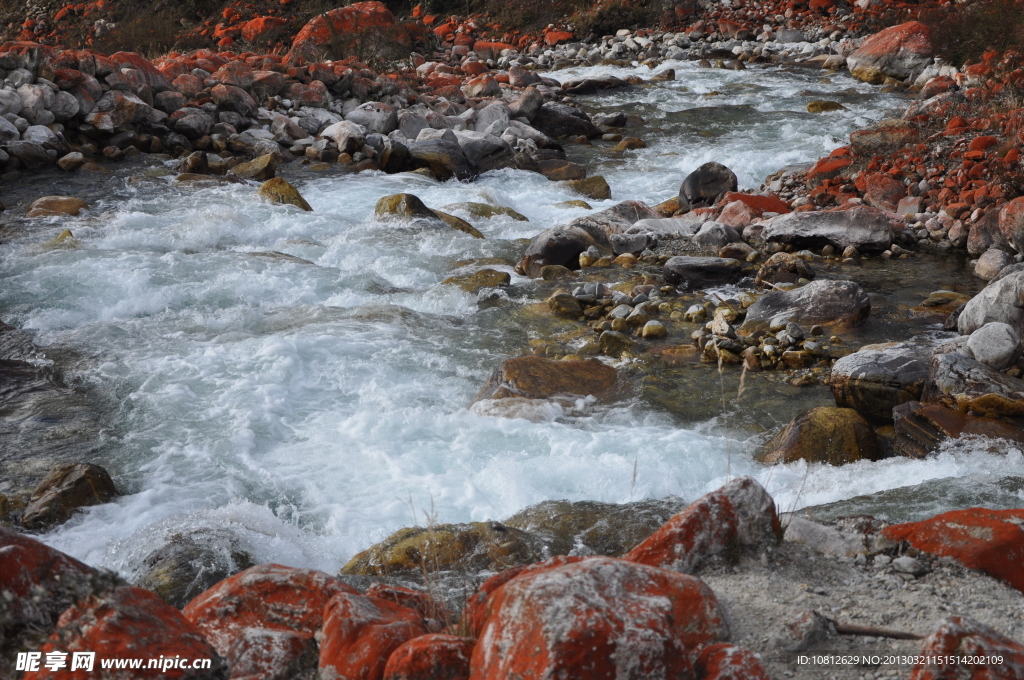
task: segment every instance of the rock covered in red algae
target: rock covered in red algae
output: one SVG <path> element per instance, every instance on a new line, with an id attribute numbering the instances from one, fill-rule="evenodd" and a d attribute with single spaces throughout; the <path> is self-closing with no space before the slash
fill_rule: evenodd
<path id="1" fill-rule="evenodd" d="M 96 652 L 94 669 L 87 677 L 103 680 L 134 680 L 140 677 L 162 677 L 194 680 L 227 678 L 227 666 L 198 628 L 151 591 L 131 586 L 121 586 L 101 596 L 90 596 L 73 605 L 61 616 L 56 630 L 41 650 L 44 660 L 49 652 Z M 142 673 L 135 669 L 102 669 L 99 661 L 105 659 L 142 659 L 148 664 L 149 660 L 172 659 L 177 657 L 191 661 L 209 660 L 209 668 L 178 668 Z M 67 666 L 56 670 L 44 669 L 24 674 L 24 680 L 70 680 L 83 677 L 83 670 L 70 671 L 70 655 Z"/>
<path id="2" fill-rule="evenodd" d="M 970 508 L 944 513 L 923 521 L 889 526 L 881 532 L 892 541 L 906 541 L 912 546 L 924 552 L 953 558 L 968 568 L 979 570 L 1004 581 L 1017 590 L 1024 592 L 1024 531 L 1024 509 L 1012 510 L 995 510 L 983 508 Z"/>
<path id="3" fill-rule="evenodd" d="M 855 51 L 847 57 L 847 66 L 854 77 L 870 83 L 881 83 L 888 77 L 904 80 L 920 73 L 931 64 L 934 51 L 929 28 L 920 22 L 913 21 L 888 28 L 870 37 Z"/>
<path id="4" fill-rule="evenodd" d="M 705 646 L 695 660 L 694 665 L 697 677 L 701 680 L 769 680 L 770 677 L 755 654 L 749 651 L 728 643 L 719 643 Z"/>
<path id="5" fill-rule="evenodd" d="M 323 625 L 325 607 L 334 595 L 357 592 L 339 579 L 319 571 L 286 567 L 274 564 L 265 564 L 253 567 L 222 581 L 197 597 L 184 608 L 182 614 L 197 627 L 216 649 L 234 667 L 243 668 L 254 677 L 286 677 L 290 670 L 307 662 L 316 667 L 315 646 L 310 650 L 311 641 Z"/>
<path id="6" fill-rule="evenodd" d="M 354 593 L 342 593 L 332 598 L 324 612 L 324 620 L 319 659 L 320 678 L 324 680 L 382 680 L 390 655 L 405 642 L 428 633 L 418 612 L 383 598 L 365 596 Z"/>
<path id="7" fill-rule="evenodd" d="M 920 653 L 925 662 L 914 665 L 909 680 L 1024 680 L 1024 645 L 1002 635 L 995 630 L 970 618 L 954 616 L 942 620 L 934 631 L 923 641 Z"/>
<path id="8" fill-rule="evenodd" d="M 738 548 L 768 545 L 777 542 L 781 534 L 781 528 L 772 497 L 751 477 L 741 477 L 698 499 L 626 555 L 624 559 L 638 563 L 688 573 L 697 568 L 706 558 L 731 552 Z"/>
<path id="9" fill-rule="evenodd" d="M 471 678 L 482 680 L 516 677 L 528 680 L 556 677 L 570 677 L 591 679 L 694 678 L 689 654 L 699 646 L 726 639 L 729 631 L 713 592 L 698 579 L 670 571 L 606 557 L 558 557 L 523 569 L 503 584 L 489 590 L 483 602 L 475 601 L 468 617 L 484 622 L 471 662 Z"/>
<path id="10" fill-rule="evenodd" d="M 384 680 L 468 680 L 470 673 L 470 662 L 476 639 L 445 634 L 429 634 L 411 639 L 400 646 L 390 655 L 384 673 Z"/>

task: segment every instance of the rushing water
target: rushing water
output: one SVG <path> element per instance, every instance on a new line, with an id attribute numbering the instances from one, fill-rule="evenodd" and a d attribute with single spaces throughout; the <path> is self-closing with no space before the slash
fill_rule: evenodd
<path id="1" fill-rule="evenodd" d="M 906 516 L 964 502 L 1021 503 L 1022 453 L 985 442 L 957 443 L 929 461 L 893 460 L 833 467 L 797 465 L 763 468 L 750 460 L 757 438 L 711 421 L 683 427 L 677 418 L 640 400 L 541 414 L 531 420 L 485 417 L 466 408 L 495 365 L 525 349 L 531 330 L 510 321 L 506 307 L 526 302 L 514 285 L 504 306 L 479 305 L 476 297 L 440 283 L 460 260 L 485 257 L 518 259 L 524 238 L 587 212 L 553 206 L 574 197 L 539 175 L 501 170 L 469 184 L 435 182 L 412 175 L 301 175 L 297 183 L 315 213 L 259 203 L 253 186 L 181 187 L 164 178 L 138 177 L 92 199 L 93 211 L 83 218 L 55 219 L 4 244 L 0 269 L 0 319 L 33 332 L 37 345 L 75 353 L 67 369 L 105 413 L 101 461 L 128 494 L 111 504 L 89 508 L 44 540 L 88 562 L 129 572 L 172 532 L 203 527 L 231 531 L 255 559 L 332 570 L 376 540 L 431 513 L 441 522 L 505 518 L 527 505 L 552 498 L 622 501 L 673 494 L 691 499 L 737 474 L 753 474 L 766 483 L 783 509 L 829 503 L 937 480 L 943 485 L 902 509 Z M 821 72 L 768 70 L 721 71 L 676 62 L 678 81 L 586 98 L 591 111 L 633 111 L 647 118 L 647 149 L 615 156 L 600 148 L 573 147 L 570 153 L 607 177 L 616 199 L 664 200 L 675 193 L 684 174 L 710 159 L 731 166 L 748 188 L 782 165 L 812 161 L 843 142 L 851 129 L 890 114 L 904 102 L 838 74 L 822 81 Z M 433 208 L 465 200 L 494 201 L 528 215 L 530 223 L 503 218 L 473 221 L 487 238 L 481 241 L 457 232 L 373 221 L 376 199 L 400 191 L 415 193 Z M 71 228 L 81 248 L 45 250 L 37 244 Z M 840 100 L 848 110 L 816 116 L 804 112 L 808 100 Z M 855 506 L 883 512 L 902 501 L 881 498 Z M 692 399 L 711 403 L 720 397 L 703 391 Z"/>

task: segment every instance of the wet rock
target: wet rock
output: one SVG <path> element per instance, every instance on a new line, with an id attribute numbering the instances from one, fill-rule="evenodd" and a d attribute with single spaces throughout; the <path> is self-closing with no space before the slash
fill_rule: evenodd
<path id="1" fill-rule="evenodd" d="M 688 653 L 699 646 L 728 638 L 727 624 L 712 591 L 700 581 L 686 575 L 606 557 L 573 558 L 559 557 L 526 569 L 492 591 L 483 604 L 474 606 L 473 619 L 484 621 L 471 662 L 471 677 L 486 680 L 513 677 L 615 677 L 621 680 L 638 680 L 656 675 L 666 677 L 693 677 Z M 550 635 L 555 626 L 560 634 Z"/>
<path id="2" fill-rule="evenodd" d="M 619 357 L 625 351 L 633 346 L 633 342 L 623 333 L 615 331 L 603 331 L 599 338 L 599 347 L 602 354 L 613 357 Z"/>
<path id="3" fill-rule="evenodd" d="M 1007 251 L 993 247 L 985 251 L 979 258 L 975 266 L 974 272 L 976 276 L 987 281 L 993 280 L 1000 272 L 1004 268 L 1014 263 L 1013 257 Z"/>
<path id="4" fill-rule="evenodd" d="M 144 572 L 136 584 L 158 594 L 165 602 L 178 609 L 184 608 L 191 600 L 219 582 L 253 565 L 250 556 L 238 548 L 231 539 L 211 531 L 199 531 L 192 534 L 178 534 L 171 537 L 168 543 L 145 557 L 142 564 Z"/>
<path id="5" fill-rule="evenodd" d="M 997 322 L 990 322 L 973 332 L 969 337 L 967 345 L 975 359 L 997 370 L 1008 368 L 1016 362 L 1021 353 L 1021 341 L 1019 336 L 1009 324 Z"/>
<path id="6" fill-rule="evenodd" d="M 752 477 L 740 477 L 729 482 L 719 489 L 700 498 L 692 503 L 625 556 L 626 560 L 690 574 L 709 558 L 720 556 L 735 558 L 737 550 L 775 544 L 783 535 L 772 497 Z"/>
<path id="7" fill-rule="evenodd" d="M 463 202 L 449 205 L 442 208 L 446 212 L 450 213 L 462 211 L 467 213 L 473 217 L 487 219 L 500 216 L 506 216 L 518 221 L 529 221 L 528 218 L 511 208 L 503 206 L 476 202 Z"/>
<path id="8" fill-rule="evenodd" d="M 827 100 L 814 100 L 807 104 L 806 108 L 809 113 L 821 113 L 846 109 L 840 103 Z"/>
<path id="9" fill-rule="evenodd" d="M 427 630 L 417 612 L 386 599 L 347 593 L 336 595 L 328 604 L 325 613 L 319 660 L 319 678 L 360 678 L 368 680 L 381 680 L 389 658 L 403 643 L 426 634 Z"/>
<path id="10" fill-rule="evenodd" d="M 889 220 L 884 213 L 876 208 L 858 206 L 847 210 L 822 212 L 795 212 L 773 218 L 765 224 L 761 237 L 767 242 L 785 244 L 801 249 L 820 249 L 828 244 L 840 252 L 851 246 L 864 253 L 876 253 L 889 249 L 893 241 L 893 234 Z"/>
<path id="11" fill-rule="evenodd" d="M 263 183 L 260 187 L 257 193 L 260 198 L 269 203 L 276 204 L 287 204 L 295 206 L 305 211 L 312 211 L 312 209 L 294 186 L 282 178 L 273 178 Z"/>
<path id="12" fill-rule="evenodd" d="M 534 127 L 553 139 L 557 139 L 561 137 L 575 137 L 584 136 L 590 138 L 596 137 L 602 134 L 599 128 L 593 124 L 587 115 L 578 109 L 562 104 L 547 102 L 539 108 L 531 122 Z"/>
<path id="13" fill-rule="evenodd" d="M 766 464 L 787 463 L 804 460 L 810 463 L 827 463 L 831 465 L 842 465 L 860 460 L 877 460 L 881 455 L 876 435 L 870 425 L 854 409 L 831 407 L 818 407 L 799 414 L 756 455 L 757 460 Z"/>
<path id="14" fill-rule="evenodd" d="M 325 607 L 332 598 L 341 593 L 356 594 L 355 590 L 337 578 L 318 571 L 265 564 L 250 568 L 220 582 L 191 601 L 182 612 L 233 668 L 246 668 L 252 677 L 285 678 L 295 677 L 287 674 L 298 668 L 310 657 L 310 642 L 323 626 Z"/>
<path id="15" fill-rule="evenodd" d="M 865 346 L 860 350 L 837 360 L 833 366 L 830 381 L 830 385 L 837 406 L 851 408 L 870 420 L 877 422 L 892 421 L 892 409 L 900 404 L 920 399 L 929 367 L 931 356 L 938 342 L 924 338 L 916 339 L 903 343 Z"/>
<path id="16" fill-rule="evenodd" d="M 942 680 L 946 678 L 969 678 L 973 680 L 1004 678 L 1014 680 L 1024 677 L 1024 646 L 993 629 L 968 617 L 952 616 L 941 620 L 936 628 L 923 642 L 919 654 L 923 657 L 921 662 L 912 668 L 909 680 Z M 979 661 L 1000 659 L 1000 663 L 978 663 Z"/>
<path id="17" fill-rule="evenodd" d="M 1019 425 L 995 419 L 966 414 L 940 405 L 923 405 L 918 402 L 908 402 L 894 408 L 894 437 L 893 450 L 897 455 L 913 458 L 924 458 L 938 450 L 944 441 L 967 436 L 980 436 L 1024 443 L 1024 431 Z"/>
<path id="18" fill-rule="evenodd" d="M 734 283 L 741 277 L 742 264 L 737 260 L 728 258 L 676 256 L 668 260 L 664 267 L 666 281 L 671 285 L 691 290 L 705 288 L 710 286 Z"/>
<path id="19" fill-rule="evenodd" d="M 470 671 L 470 659 L 477 640 L 473 638 L 437 633 L 420 636 L 407 641 L 397 648 L 389 657 L 383 675 L 383 680 L 468 680 Z"/>
<path id="20" fill-rule="evenodd" d="M 550 180 L 555 181 L 579 180 L 585 178 L 587 173 L 584 167 L 578 164 L 563 159 L 539 160 L 538 165 L 540 173 Z"/>
<path id="21" fill-rule="evenodd" d="M 645 539 L 686 506 L 682 499 L 670 497 L 662 500 L 648 500 L 623 504 L 604 503 L 595 501 L 545 501 L 520 511 L 503 523 L 541 537 L 551 555 L 589 555 L 621 556 Z"/>
<path id="22" fill-rule="evenodd" d="M 812 268 L 801 258 L 791 253 L 779 252 L 769 257 L 760 267 L 755 279 L 755 284 L 759 287 L 770 286 L 770 284 L 785 283 L 795 283 L 801 278 L 811 280 L 815 278 L 815 274 Z"/>
<path id="23" fill-rule="evenodd" d="M 82 210 L 88 208 L 86 202 L 78 198 L 67 196 L 45 196 L 35 200 L 31 205 L 27 213 L 27 217 L 36 217 L 62 215 L 78 216 Z"/>
<path id="24" fill-rule="evenodd" d="M 718 643 L 703 647 L 694 662 L 694 669 L 697 677 L 703 680 L 769 680 L 770 676 L 754 653 L 728 643 Z"/>
<path id="25" fill-rule="evenodd" d="M 106 470 L 96 465 L 76 463 L 68 463 L 54 468 L 40 483 L 33 492 L 22 516 L 22 525 L 29 530 L 43 530 L 65 521 L 71 517 L 78 508 L 105 503 L 120 495 Z"/>
<path id="26" fill-rule="evenodd" d="M 735 192 L 738 187 L 736 175 L 725 166 L 715 162 L 709 162 L 701 166 L 687 176 L 681 184 L 679 192 L 679 202 L 681 206 L 696 205 L 709 205 L 715 203 L 719 197 L 728 192 Z"/>
<path id="27" fill-rule="evenodd" d="M 668 333 L 667 329 L 663 323 L 655 320 L 645 322 L 641 330 L 641 336 L 645 339 L 658 339 L 666 337 Z"/>
<path id="28" fill-rule="evenodd" d="M 943 513 L 923 521 L 889 526 L 881 531 L 884 536 L 893 541 L 906 541 L 914 548 L 933 555 L 950 557 L 969 568 L 979 570 L 1005 582 L 1019 591 L 1024 592 L 1024 572 L 1018 567 L 1024 554 L 1024 510 L 993 510 L 985 508 L 970 508 Z"/>
<path id="29" fill-rule="evenodd" d="M 786 318 L 801 325 L 826 324 L 844 327 L 854 326 L 863 322 L 870 315 L 871 305 L 868 296 L 857 284 L 849 281 L 816 280 L 802 287 L 787 291 L 774 291 L 762 296 L 749 307 L 741 330 L 746 333 L 768 328 L 774 318 Z"/>
<path id="30" fill-rule="evenodd" d="M 453 215 L 448 214 L 438 210 L 432 211 L 435 216 L 451 228 L 468 234 L 476 238 L 484 239 L 484 235 L 469 223 Z"/>
<path id="31" fill-rule="evenodd" d="M 387 218 L 437 220 L 438 218 L 434 211 L 430 209 L 416 195 L 403 193 L 382 197 L 377 203 L 375 209 L 375 215 L 378 219 Z"/>
<path id="32" fill-rule="evenodd" d="M 61 614 L 77 601 L 105 592 L 123 583 L 115 574 L 94 569 L 30 537 L 0 526 L 0 551 L 4 566 L 0 571 L 0 637 L 10 648 L 20 648 L 19 641 L 30 649 L 38 649 L 43 639 L 52 632 Z"/>
<path id="33" fill-rule="evenodd" d="M 571 318 L 580 318 L 583 314 L 583 310 L 581 304 L 569 293 L 564 292 L 554 294 L 546 300 L 549 307 L 555 314 Z"/>
<path id="34" fill-rule="evenodd" d="M 430 527 L 408 527 L 395 532 L 383 541 L 356 555 L 340 570 L 343 575 L 391 576 L 402 575 L 410 577 L 422 576 L 423 572 L 445 572 L 450 571 L 473 573 L 490 570 L 495 571 L 534 562 L 543 557 L 543 543 L 538 537 L 496 522 L 476 522 L 468 524 L 443 524 Z"/>
<path id="35" fill-rule="evenodd" d="M 610 187 L 603 176 L 597 175 L 588 178 L 580 179 L 571 179 L 564 182 L 564 185 L 572 192 L 597 200 L 610 200 L 612 197 Z"/>
<path id="36" fill-rule="evenodd" d="M 455 285 L 470 293 L 475 293 L 484 288 L 496 288 L 506 286 L 511 283 L 511 277 L 508 273 L 492 269 L 483 269 L 473 273 L 449 277 L 442 281 L 442 284 Z"/>
<path id="37" fill-rule="evenodd" d="M 974 359 L 957 352 L 933 356 L 922 393 L 922 402 L 942 405 L 955 410 L 985 417 L 998 418 L 1024 419 L 1024 381 L 998 371 Z"/>
<path id="38" fill-rule="evenodd" d="M 476 173 L 458 143 L 442 139 L 432 139 L 413 142 L 408 145 L 411 165 L 416 168 L 424 167 L 429 169 L 438 180 L 443 181 L 453 178 L 464 180 L 472 179 Z"/>
<path id="39" fill-rule="evenodd" d="M 536 356 L 524 356 L 505 360 L 491 375 L 474 400 L 519 397 L 531 399 L 542 399 L 563 395 L 600 396 L 610 391 L 616 383 L 617 373 L 615 369 L 596 360 L 585 360 L 555 361 Z"/>
<path id="40" fill-rule="evenodd" d="M 517 267 L 517 271 L 534 278 L 539 277 L 543 266 L 556 265 L 578 268 L 579 256 L 592 247 L 597 248 L 598 242 L 590 232 L 582 228 L 570 225 L 551 228 L 542 232 L 532 239 Z"/>
<path id="41" fill-rule="evenodd" d="M 201 632 L 175 609 L 163 602 L 157 595 L 141 588 L 121 586 L 100 595 L 94 595 L 79 601 L 62 614 L 55 631 L 41 650 L 45 656 L 48 652 L 74 650 L 94 651 L 99 659 L 130 658 L 142 650 L 153 657 L 200 659 L 211 659 L 210 669 L 169 669 L 163 673 L 167 678 L 225 679 L 229 671 L 223 660 L 204 638 Z M 98 663 L 93 676 L 106 680 L 112 680 L 129 677 L 122 673 L 98 669 Z"/>
<path id="42" fill-rule="evenodd" d="M 882 83 L 888 77 L 903 80 L 914 78 L 933 62 L 934 51 L 929 28 L 920 22 L 912 21 L 885 29 L 867 38 L 859 48 L 847 57 L 847 65 L 851 75 L 860 80 L 876 84 Z"/>
<path id="43" fill-rule="evenodd" d="M 959 315 L 957 324 L 959 332 L 963 335 L 969 335 L 987 323 L 996 322 L 1009 324 L 1019 336 L 1024 335 L 1024 271 L 1015 271 L 990 283 L 977 295 L 969 301 Z"/>
<path id="44" fill-rule="evenodd" d="M 269 153 L 260 156 L 250 161 L 241 163 L 233 167 L 228 171 L 231 176 L 242 179 L 265 181 L 274 178 L 277 167 L 283 159 L 279 153 Z"/>

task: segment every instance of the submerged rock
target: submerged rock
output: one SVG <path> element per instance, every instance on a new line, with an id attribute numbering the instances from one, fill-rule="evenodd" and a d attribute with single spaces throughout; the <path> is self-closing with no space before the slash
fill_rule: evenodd
<path id="1" fill-rule="evenodd" d="M 458 275 L 446 278 L 442 283 L 448 285 L 455 285 L 470 293 L 475 293 L 481 289 L 486 288 L 494 288 L 506 286 L 511 282 L 511 277 L 509 273 L 491 269 L 484 269 L 468 274 Z"/>
<path id="2" fill-rule="evenodd" d="M 22 524 L 25 528 L 33 530 L 43 530 L 68 520 L 78 508 L 105 503 L 120 495 L 106 470 L 97 465 L 77 463 L 68 463 L 54 468 L 40 483 L 33 492 L 22 515 Z"/>
<path id="3" fill-rule="evenodd" d="M 473 217 L 486 219 L 498 216 L 506 216 L 518 221 L 529 221 L 527 217 L 508 207 L 484 203 L 474 202 L 463 202 L 444 206 L 443 210 L 449 213 L 461 211 L 467 213 Z"/>
<path id="4" fill-rule="evenodd" d="M 1009 422 L 964 413 L 936 404 L 925 405 L 915 401 L 902 404 L 893 410 L 894 422 L 894 435 L 893 450 L 897 455 L 913 458 L 923 458 L 936 451 L 946 439 L 957 439 L 964 436 L 980 436 L 1024 443 L 1024 428 Z"/>
<path id="5" fill-rule="evenodd" d="M 811 463 L 827 463 L 831 465 L 841 465 L 862 460 L 877 460 L 881 455 L 876 435 L 870 425 L 853 408 L 819 407 L 800 413 L 776 435 L 755 457 L 762 463 L 789 463 L 801 460 Z"/>
<path id="6" fill-rule="evenodd" d="M 142 567 L 145 571 L 136 584 L 155 592 L 166 602 L 176 608 L 181 609 L 197 596 L 219 582 L 232 575 L 253 566 L 250 556 L 238 548 L 229 536 L 217 535 L 214 531 L 200 531 L 190 534 L 179 534 L 171 537 L 168 543 L 149 554 L 143 561 Z"/>
<path id="7" fill-rule="evenodd" d="M 685 501 L 674 496 L 661 500 L 650 500 L 621 504 L 586 501 L 573 502 L 565 500 L 545 501 L 520 511 L 503 523 L 507 526 L 519 529 L 544 538 L 549 555 L 592 555 L 621 556 L 648 537 L 674 515 L 686 507 Z"/>
<path id="8" fill-rule="evenodd" d="M 294 186 L 282 178 L 273 178 L 263 183 L 258 190 L 258 196 L 265 201 L 274 204 L 288 204 L 296 206 L 305 211 L 312 211 L 311 207 L 305 200 Z"/>
<path id="9" fill-rule="evenodd" d="M 524 356 L 505 360 L 491 375 L 474 400 L 520 397 L 530 399 L 542 399 L 565 395 L 598 396 L 608 393 L 614 386 L 617 380 L 617 370 L 596 360 L 581 360 L 555 361 L 536 356 Z"/>
<path id="10" fill-rule="evenodd" d="M 494 522 L 475 522 L 468 524 L 444 524 L 428 527 L 410 527 L 397 531 L 383 541 L 356 555 L 340 570 L 342 575 L 397 576 L 421 576 L 425 573 L 451 571 L 474 573 L 484 571 L 498 571 L 511 567 L 533 563 L 544 557 L 544 543 L 532 534 Z"/>

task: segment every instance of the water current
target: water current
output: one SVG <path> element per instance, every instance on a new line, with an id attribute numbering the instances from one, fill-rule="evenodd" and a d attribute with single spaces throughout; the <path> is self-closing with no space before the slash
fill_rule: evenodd
<path id="1" fill-rule="evenodd" d="M 105 410 L 99 458 L 127 494 L 113 503 L 89 508 L 43 540 L 92 564 L 130 572 L 171 533 L 201 528 L 230 531 L 257 560 L 335 570 L 357 551 L 430 513 L 440 522 L 501 519 L 545 499 L 624 501 L 677 495 L 690 500 L 737 474 L 752 474 L 766 484 L 783 510 L 822 505 L 821 514 L 850 510 L 910 518 L 968 503 L 1021 504 L 1024 470 L 1022 451 L 985 441 L 956 443 L 926 461 L 899 459 L 837 467 L 797 464 L 766 469 L 750 458 L 767 429 L 733 427 L 718 414 L 720 396 L 714 371 L 686 398 L 705 407 L 707 415 L 688 420 L 637 397 L 568 413 L 555 407 L 528 420 L 481 416 L 468 408 L 475 393 L 501 359 L 524 352 L 531 335 L 506 309 L 525 303 L 526 280 L 516 274 L 506 300 L 496 305 L 441 282 L 459 261 L 477 258 L 519 259 L 525 238 L 588 212 L 554 205 L 576 197 L 539 175 L 507 170 L 486 174 L 474 183 L 439 183 L 414 175 L 300 173 L 295 181 L 314 213 L 260 203 L 252 186 L 188 187 L 143 172 L 93 195 L 88 216 L 51 220 L 44 238 L 70 227 L 81 248 L 40 250 L 40 230 L 15 236 L 0 249 L 0 319 L 33 333 L 37 345 L 76 353 L 66 372 Z M 685 174 L 711 159 L 731 167 L 748 189 L 782 166 L 810 162 L 845 142 L 849 131 L 900 112 L 906 100 L 843 76 L 796 69 L 718 70 L 673 62 L 676 81 L 580 99 L 588 111 L 639 113 L 648 123 L 637 131 L 649 148 L 614 156 L 606 147 L 569 147 L 570 156 L 607 178 L 615 198 L 657 203 L 675 194 Z M 479 241 L 458 232 L 374 221 L 373 207 L 381 195 L 412 192 L 434 208 L 461 201 L 491 201 L 514 208 L 531 221 L 470 219 L 487 237 Z M 798 390 L 782 391 L 768 426 L 792 418 Z M 648 69 L 605 68 L 556 72 L 559 79 L 590 73 L 652 75 Z M 939 281 L 920 284 L 923 292 L 956 284 L 963 272 L 937 266 Z M 846 109 L 822 115 L 805 113 L 813 99 L 838 100 Z M 596 210 L 616 201 L 593 201 Z"/>

